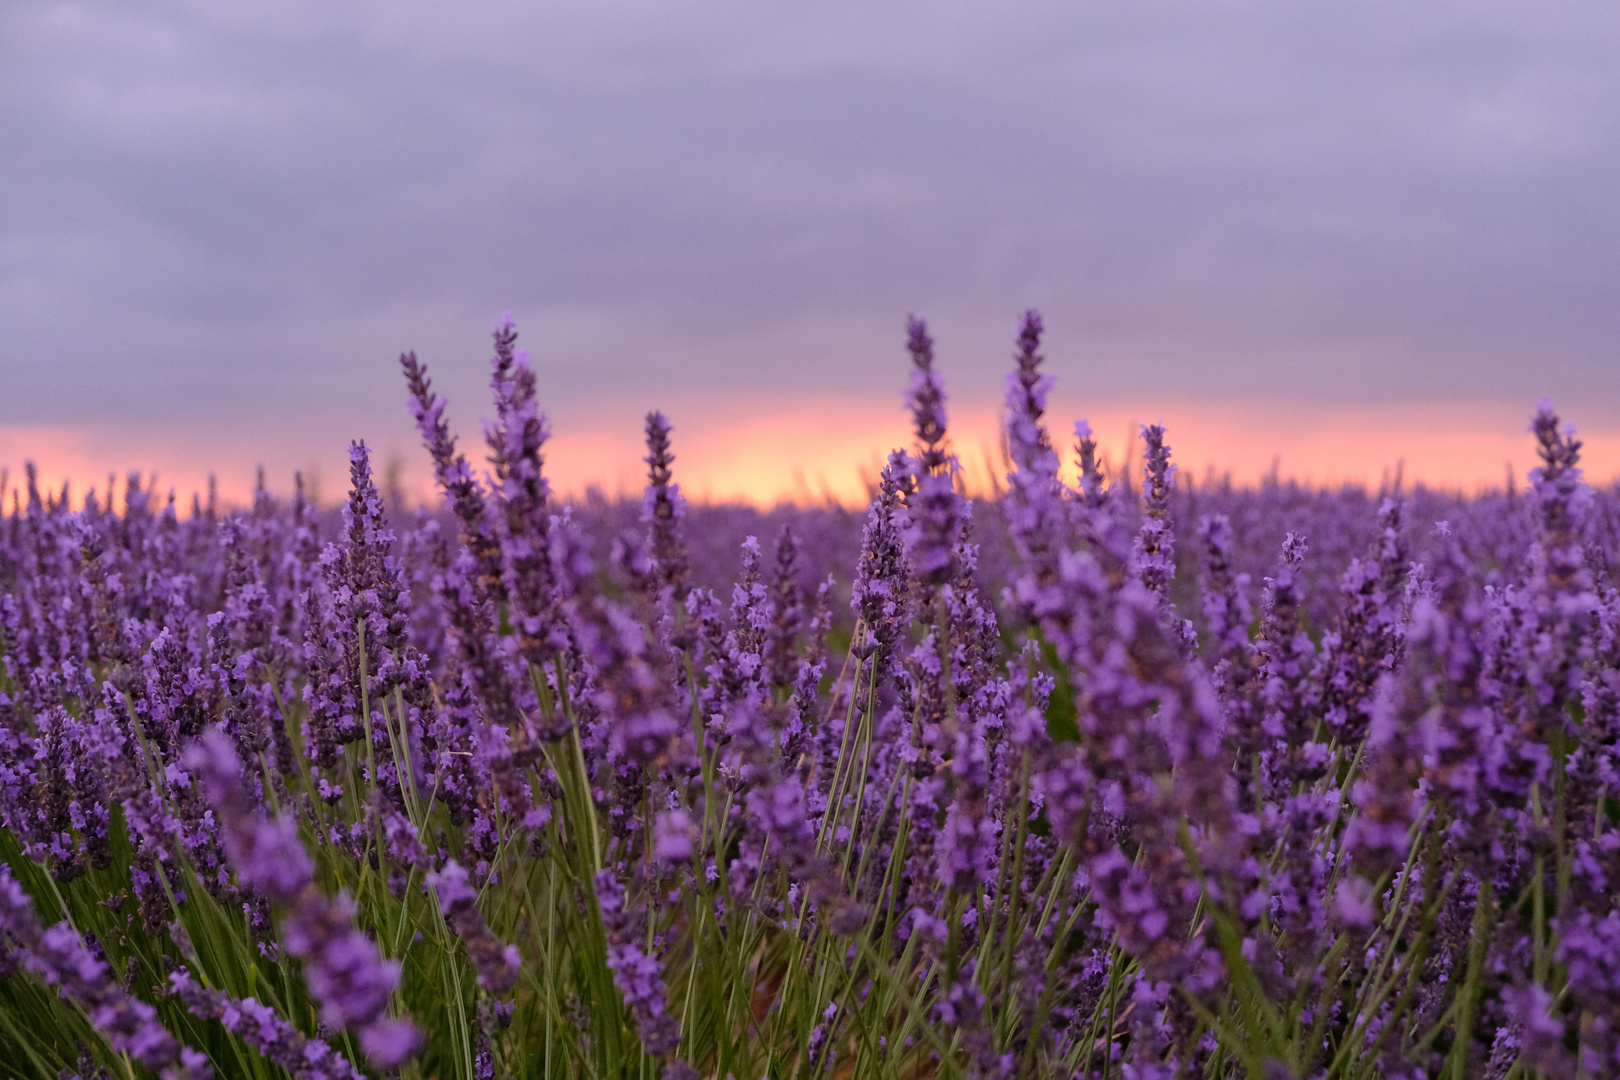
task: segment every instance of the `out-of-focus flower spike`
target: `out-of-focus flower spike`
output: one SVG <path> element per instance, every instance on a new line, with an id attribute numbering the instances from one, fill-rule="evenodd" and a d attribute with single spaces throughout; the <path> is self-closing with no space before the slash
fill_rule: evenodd
<path id="1" fill-rule="evenodd" d="M 1228 737 L 1233 746 L 1241 809 L 1255 813 L 1266 797 L 1258 760 L 1272 742 L 1263 729 L 1263 706 L 1261 701 L 1258 656 L 1249 641 L 1248 629 L 1253 617 L 1247 594 L 1248 575 L 1233 572 L 1234 544 L 1231 522 L 1225 513 L 1201 517 L 1197 532 L 1203 544 L 1204 612 L 1207 623 L 1208 646 L 1206 660 L 1226 716 Z"/>
<path id="2" fill-rule="evenodd" d="M 1578 1034 L 1585 1073 L 1595 1076 L 1611 1073 L 1620 1065 L 1620 912 L 1612 909 L 1600 916 L 1586 910 L 1559 918 L 1557 927 L 1559 939 L 1556 958 L 1568 971 L 1567 991 L 1584 1012 Z"/>
<path id="3" fill-rule="evenodd" d="M 769 588 L 771 599 L 771 626 L 767 643 L 767 659 L 772 684 L 779 688 L 790 688 L 794 683 L 798 665 L 797 648 L 799 635 L 804 619 L 804 605 L 798 580 L 798 555 L 800 544 L 790 525 L 784 525 L 776 546 L 773 574 Z"/>
<path id="4" fill-rule="evenodd" d="M 910 387 L 907 393 L 907 403 L 913 417 L 914 428 L 919 448 L 919 467 L 921 472 L 934 473 L 945 468 L 947 461 L 945 442 L 947 430 L 943 388 L 934 366 L 934 343 L 923 320 L 913 317 L 908 320 L 908 349 L 913 365 Z"/>
<path id="5" fill-rule="evenodd" d="M 1356 746 L 1366 736 L 1374 690 L 1382 673 L 1394 667 L 1401 649 L 1402 621 L 1401 603 L 1409 570 L 1402 530 L 1404 503 L 1398 498 L 1385 498 L 1379 510 L 1378 533 L 1367 558 L 1352 559 L 1341 578 L 1340 591 L 1343 601 L 1336 630 L 1324 635 L 1313 679 L 1321 688 L 1326 720 L 1343 745 Z"/>
<path id="6" fill-rule="evenodd" d="M 1259 649 L 1265 708 L 1264 729 L 1279 748 L 1271 766 L 1275 798 L 1280 801 L 1293 794 L 1299 785 L 1308 786 L 1321 776 L 1328 754 L 1328 742 L 1316 740 L 1318 720 L 1316 705 L 1320 694 L 1310 677 L 1315 647 L 1301 625 L 1306 589 L 1303 572 L 1307 543 L 1304 536 L 1290 531 L 1283 542 L 1281 563 L 1274 577 L 1267 578 L 1263 602 Z"/>
<path id="7" fill-rule="evenodd" d="M 1083 419 L 1075 423 L 1076 453 L 1076 462 L 1079 473 L 1079 493 L 1082 504 L 1089 510 L 1096 511 L 1103 507 L 1109 495 L 1096 441 L 1089 423 Z"/>
<path id="8" fill-rule="evenodd" d="M 949 670 L 951 658 L 944 622 L 944 587 L 958 578 L 958 547 L 965 512 L 962 498 L 955 491 L 956 461 L 945 452 L 947 429 L 942 381 L 933 366 L 933 343 L 922 320 L 913 317 L 908 324 L 908 348 L 914 368 L 907 400 L 912 413 L 917 446 L 913 491 L 906 502 L 911 525 L 903 532 L 909 565 L 918 585 L 918 618 L 928 626 L 924 639 L 910 654 L 910 668 L 917 693 L 912 709 L 911 769 L 918 778 L 931 774 L 935 759 L 952 737 L 945 731 L 954 711 Z"/>
<path id="9" fill-rule="evenodd" d="M 1002 505 L 1014 547 L 1026 568 L 1009 591 L 1007 602 L 1025 618 L 1035 622 L 1052 615 L 1061 604 L 1060 553 L 1069 538 L 1069 511 L 1064 502 L 1066 493 L 1058 477 L 1059 461 L 1043 423 L 1047 397 L 1053 379 L 1039 372 L 1043 359 L 1039 351 L 1043 326 L 1039 314 L 1032 310 L 1024 314 L 1015 355 L 1016 369 L 1008 375 L 1004 421 L 1012 470 L 1007 476 L 1008 494 Z"/>

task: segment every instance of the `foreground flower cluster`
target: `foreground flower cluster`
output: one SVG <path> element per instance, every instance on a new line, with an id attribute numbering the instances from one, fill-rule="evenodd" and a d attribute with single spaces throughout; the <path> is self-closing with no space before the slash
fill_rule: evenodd
<path id="1" fill-rule="evenodd" d="M 178 515 L 135 479 L 78 509 L 30 484 L 0 528 L 0 1049 L 8 1070 L 36 1077 L 766 1077 L 1585 1077 L 1620 1076 L 1620 498 L 1582 482 L 1576 440 L 1543 405 L 1529 490 L 1476 498 L 1180 482 L 1163 428 L 1144 428 L 1142 475 L 1108 475 L 1087 426 L 1076 425 L 1076 483 L 1059 479 L 1059 445 L 1046 425 L 1039 318 L 1022 323 L 1007 391 L 1007 488 L 990 502 L 962 497 L 931 340 L 920 321 L 909 328 L 915 448 L 889 456 L 863 522 L 834 509 L 775 513 L 688 507 L 676 486 L 671 425 L 647 418 L 649 483 L 641 507 L 556 504 L 547 487 L 535 376 L 508 320 L 495 334 L 487 474 L 456 447 L 424 366 L 408 353 L 403 371 L 446 508 L 412 515 L 378 493 L 365 445 L 352 447 L 352 490 L 340 518 L 261 492 L 249 510 Z"/>

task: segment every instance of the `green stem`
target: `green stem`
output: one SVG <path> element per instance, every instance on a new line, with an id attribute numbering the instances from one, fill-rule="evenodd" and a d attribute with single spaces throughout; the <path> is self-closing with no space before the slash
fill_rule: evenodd
<path id="1" fill-rule="evenodd" d="M 1469 1050 L 1473 1041 L 1473 1024 L 1482 982 L 1482 972 L 1490 934 L 1494 924 L 1492 916 L 1493 894 L 1491 883 L 1487 880 L 1481 880 L 1478 886 L 1473 923 L 1473 935 L 1470 943 L 1468 968 L 1463 987 L 1459 994 L 1460 1004 L 1456 1038 L 1447 1061 L 1455 1080 L 1468 1080 Z"/>

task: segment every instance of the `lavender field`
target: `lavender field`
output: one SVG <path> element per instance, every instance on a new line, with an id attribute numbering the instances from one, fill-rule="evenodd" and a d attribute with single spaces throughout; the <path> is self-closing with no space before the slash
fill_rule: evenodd
<path id="1" fill-rule="evenodd" d="M 1047 418 L 1039 317 L 1022 322 L 1007 383 L 1005 489 L 993 500 L 962 495 L 928 330 L 914 320 L 907 345 L 915 446 L 891 454 L 866 512 L 687 506 L 670 421 L 649 414 L 644 501 L 560 503 L 548 490 L 537 380 L 509 321 L 495 332 L 488 448 L 457 448 L 424 366 L 408 353 L 401 365 L 444 508 L 414 511 L 379 493 L 365 443 L 352 446 L 352 488 L 340 515 L 262 491 L 250 508 L 179 513 L 136 477 L 73 505 L 29 481 L 0 528 L 0 1072 L 24 1077 L 791 1078 L 1591 1078 L 1620 1076 L 1620 498 L 1582 481 L 1579 441 L 1544 402 L 1525 436 L 1541 467 L 1493 495 L 1187 483 L 1177 477 L 1166 431 L 1145 427 L 1141 475 L 1107 475 L 1088 429 Z M 1072 429 L 1078 482 L 1058 478 Z"/>

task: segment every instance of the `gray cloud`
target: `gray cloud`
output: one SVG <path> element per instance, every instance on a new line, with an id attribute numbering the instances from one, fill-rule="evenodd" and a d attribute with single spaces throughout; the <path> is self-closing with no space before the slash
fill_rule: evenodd
<path id="1" fill-rule="evenodd" d="M 11 3 L 0 12 L 0 422 L 193 424 L 245 438 L 291 423 L 314 440 L 356 426 L 404 431 L 394 355 L 417 346 L 470 415 L 481 396 L 483 341 L 502 308 L 515 311 L 559 406 L 678 393 L 898 392 L 904 315 L 929 315 L 957 392 L 994 393 L 1019 309 L 1034 304 L 1047 314 L 1056 368 L 1100 396 L 1342 402 L 1578 399 L 1587 421 L 1620 424 L 1620 213 L 1612 196 L 1620 163 L 1620 10 L 1603 3 L 1072 3 L 475 3 Z"/>

